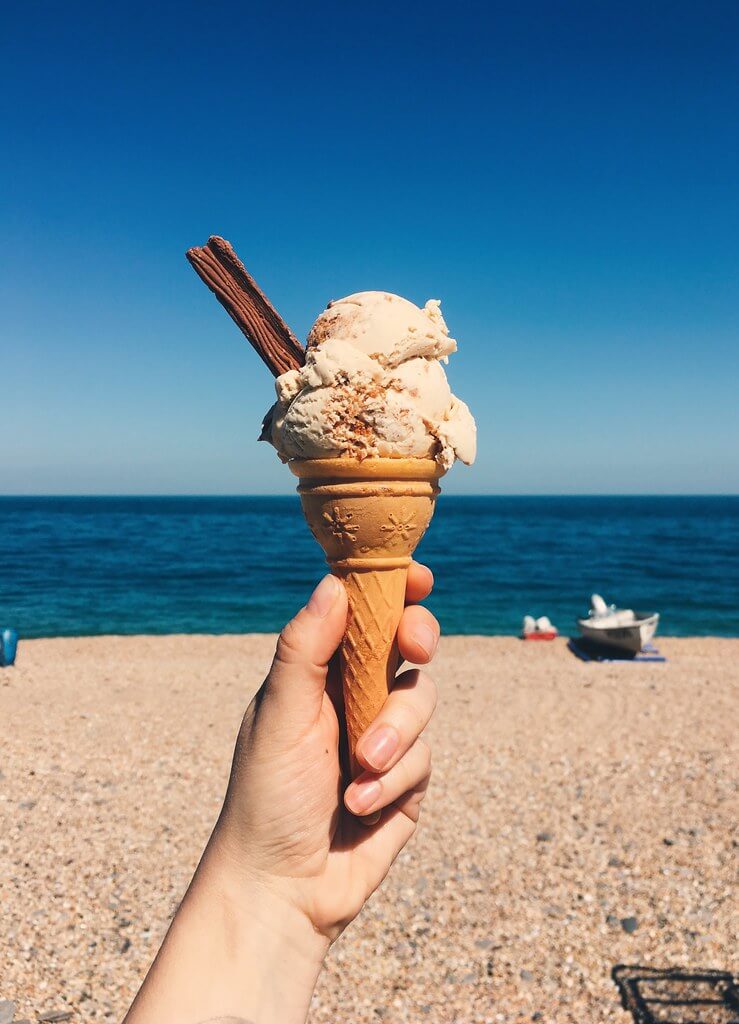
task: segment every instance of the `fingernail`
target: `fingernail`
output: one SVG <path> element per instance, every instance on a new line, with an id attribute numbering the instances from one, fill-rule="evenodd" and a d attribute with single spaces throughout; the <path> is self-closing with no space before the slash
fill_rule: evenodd
<path id="1" fill-rule="evenodd" d="M 412 633 L 412 638 L 424 651 L 429 658 L 434 654 L 438 640 L 435 632 L 430 626 L 419 624 Z"/>
<path id="2" fill-rule="evenodd" d="M 326 616 L 333 606 L 338 595 L 338 582 L 333 575 L 327 574 L 320 582 L 313 592 L 307 604 L 307 609 L 312 613 L 322 618 Z"/>
<path id="3" fill-rule="evenodd" d="M 377 770 L 383 769 L 397 749 L 399 742 L 398 732 L 391 726 L 381 726 L 364 738 L 360 744 L 362 757 L 371 767 Z"/>
<path id="4" fill-rule="evenodd" d="M 353 813 L 357 814 L 361 814 L 372 806 L 378 798 L 382 788 L 379 781 L 374 780 L 366 782 L 353 784 L 351 788 L 347 792 L 347 801 Z"/>
<path id="5" fill-rule="evenodd" d="M 429 587 L 433 588 L 434 582 L 434 578 L 432 570 L 427 566 L 426 566 L 421 563 L 416 563 L 425 573 L 428 579 L 428 583 Z"/>

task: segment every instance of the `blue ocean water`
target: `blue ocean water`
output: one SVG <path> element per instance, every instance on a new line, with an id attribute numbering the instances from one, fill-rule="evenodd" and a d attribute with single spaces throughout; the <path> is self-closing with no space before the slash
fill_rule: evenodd
<path id="1" fill-rule="evenodd" d="M 0 626 L 14 626 L 22 637 L 118 633 L 257 632 L 277 630 L 303 602 L 325 568 L 323 556 L 304 523 L 297 497 L 171 498 L 64 498 L 0 498 Z M 584 613 L 594 589 L 619 605 L 662 612 L 661 633 L 677 635 L 739 635 L 739 497 L 455 497 L 442 494 L 432 526 L 416 554 L 433 568 L 438 583 L 429 603 L 447 633 L 516 634 L 524 614 L 547 614 L 564 633 L 572 629 L 576 615 Z"/>

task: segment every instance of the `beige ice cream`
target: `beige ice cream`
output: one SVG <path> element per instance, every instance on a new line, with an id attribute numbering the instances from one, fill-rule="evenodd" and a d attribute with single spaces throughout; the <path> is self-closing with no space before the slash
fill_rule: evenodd
<path id="1" fill-rule="evenodd" d="M 341 457 L 378 457 L 435 458 L 446 470 L 457 458 L 470 465 L 476 453 L 476 425 L 466 404 L 451 393 L 442 364 L 458 345 L 450 338 L 437 300 L 429 300 L 423 309 L 396 295 L 383 292 L 361 292 L 330 303 L 309 332 L 305 366 L 282 374 L 276 380 L 277 401 L 266 417 L 262 436 L 274 445 L 283 460 Z"/>

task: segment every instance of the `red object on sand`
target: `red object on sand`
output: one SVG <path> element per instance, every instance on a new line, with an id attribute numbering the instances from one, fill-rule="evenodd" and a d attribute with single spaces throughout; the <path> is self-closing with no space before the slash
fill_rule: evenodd
<path id="1" fill-rule="evenodd" d="M 534 632 L 523 634 L 523 639 L 529 641 L 551 641 L 558 637 L 558 631 L 543 631 L 541 632 Z"/>

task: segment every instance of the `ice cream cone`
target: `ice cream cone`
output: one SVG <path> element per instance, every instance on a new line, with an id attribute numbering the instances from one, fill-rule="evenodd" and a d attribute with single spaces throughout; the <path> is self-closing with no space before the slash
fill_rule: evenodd
<path id="1" fill-rule="evenodd" d="M 437 482 L 445 470 L 431 459 L 377 458 L 364 459 L 336 458 L 290 461 L 290 468 L 300 479 L 299 492 L 307 522 L 326 555 L 333 574 L 341 578 L 347 590 L 349 605 L 347 628 L 339 651 L 352 778 L 360 772 L 354 754 L 357 740 L 378 714 L 389 692 L 398 667 L 396 634 L 404 605 L 407 572 L 413 552 L 429 524 L 439 490 Z"/>

